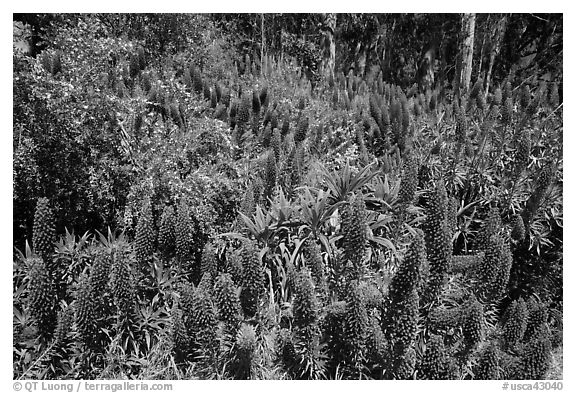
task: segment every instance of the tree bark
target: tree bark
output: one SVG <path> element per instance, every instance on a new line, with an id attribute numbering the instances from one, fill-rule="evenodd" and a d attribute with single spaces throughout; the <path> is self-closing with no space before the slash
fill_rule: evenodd
<path id="1" fill-rule="evenodd" d="M 468 91 L 470 85 L 472 70 L 474 43 L 475 23 L 476 15 L 472 13 L 473 14 L 462 14 L 462 35 L 463 39 L 462 44 L 462 70 L 460 80 L 460 88 L 462 88 L 464 92 Z"/>
<path id="2" fill-rule="evenodd" d="M 261 17 L 261 48 L 260 65 L 261 75 L 266 73 L 264 66 L 265 58 L 264 60 L 265 46 L 265 33 L 264 26 L 265 28 L 264 19 L 264 15 L 262 12 Z"/>
<path id="3" fill-rule="evenodd" d="M 502 40 L 503 40 L 506 28 L 507 18 L 504 14 L 497 23 L 496 28 L 492 37 L 490 55 L 489 62 L 486 79 L 485 96 L 487 96 L 490 88 L 492 71 L 496 57 L 499 54 Z"/>
<path id="4" fill-rule="evenodd" d="M 334 36 L 336 28 L 336 14 L 332 13 L 324 14 L 324 26 L 323 31 L 325 39 L 326 45 L 325 56 L 324 63 L 325 61 L 324 69 L 325 75 L 329 75 L 334 78 L 335 65 L 336 45 Z"/>

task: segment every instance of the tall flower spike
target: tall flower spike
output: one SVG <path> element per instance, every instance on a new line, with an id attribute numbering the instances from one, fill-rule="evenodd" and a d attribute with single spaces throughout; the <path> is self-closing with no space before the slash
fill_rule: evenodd
<path id="1" fill-rule="evenodd" d="M 75 309 L 75 319 L 80 339 L 85 346 L 90 347 L 94 347 L 96 344 L 96 339 L 98 332 L 98 327 L 96 317 L 96 299 L 93 297 L 88 275 L 82 275 L 78 283 L 78 288 L 76 292 Z"/>
<path id="2" fill-rule="evenodd" d="M 40 198 L 37 202 L 34 218 L 33 237 L 33 244 L 35 253 L 41 256 L 50 272 L 52 275 L 54 272 L 54 268 L 51 257 L 54 250 L 54 242 L 56 237 L 55 228 L 55 219 L 53 214 L 49 205 L 49 200 L 46 198 Z"/>
<path id="3" fill-rule="evenodd" d="M 343 256 L 346 263 L 351 263 L 353 270 L 352 274 L 357 277 L 362 273 L 363 269 L 364 258 L 366 251 L 367 239 L 366 212 L 365 203 L 361 195 L 353 197 L 349 203 L 345 207 L 342 212 L 342 222 L 341 227 L 343 235 L 343 242 L 344 252 Z"/>
<path id="4" fill-rule="evenodd" d="M 245 315 L 252 318 L 257 312 L 260 298 L 264 291 L 264 272 L 258 256 L 258 251 L 255 245 L 251 240 L 244 243 L 244 244 L 240 252 L 242 263 L 242 277 L 241 281 L 242 285 L 240 296 L 241 305 Z"/>
<path id="5" fill-rule="evenodd" d="M 160 223 L 159 234 L 158 238 L 159 248 L 163 251 L 165 255 L 169 255 L 173 253 L 176 246 L 175 219 L 175 215 L 173 206 L 165 206 L 161 218 Z"/>
<path id="6" fill-rule="evenodd" d="M 474 378 L 476 380 L 496 380 L 500 379 L 501 375 L 500 370 L 500 357 L 497 346 L 493 343 L 487 345 L 481 353 L 479 361 L 475 369 Z"/>
<path id="7" fill-rule="evenodd" d="M 155 234 L 154 225 L 150 200 L 146 198 L 143 203 L 142 210 L 139 217 L 136 229 L 135 251 L 138 263 L 145 264 L 149 261 L 154 251 Z"/>
<path id="8" fill-rule="evenodd" d="M 526 330 L 528 319 L 528 312 L 526 304 L 522 298 L 520 298 L 512 302 L 508 307 L 506 314 L 506 319 L 503 328 L 504 345 L 506 349 L 514 349 L 521 342 Z"/>
<path id="9" fill-rule="evenodd" d="M 241 310 L 239 298 L 234 284 L 230 275 L 231 274 L 221 274 L 216 281 L 214 291 L 214 297 L 218 311 L 220 320 L 224 321 L 228 329 L 234 334 L 235 334 L 241 320 Z"/>
<path id="10" fill-rule="evenodd" d="M 55 328 L 56 318 L 56 297 L 53 280 L 42 259 L 38 257 L 34 256 L 28 260 L 29 266 L 28 276 L 29 280 L 28 289 L 28 310 L 41 336 L 45 338 L 51 337 Z"/>
<path id="11" fill-rule="evenodd" d="M 113 299 L 118 311 L 118 316 L 121 318 L 126 318 L 131 316 L 134 311 L 136 297 L 133 279 L 133 275 L 129 261 L 129 254 L 124 248 L 119 248 L 114 252 L 110 275 L 110 286 Z"/>
<path id="12" fill-rule="evenodd" d="M 426 210 L 427 214 L 426 220 L 424 224 L 424 232 L 430 276 L 429 280 L 428 289 L 423 293 L 424 297 L 424 303 L 429 303 L 435 300 L 439 296 L 446 281 L 452 253 L 452 244 L 446 221 L 447 201 L 446 191 L 444 185 L 443 179 L 439 179 L 434 190 L 429 196 Z"/>

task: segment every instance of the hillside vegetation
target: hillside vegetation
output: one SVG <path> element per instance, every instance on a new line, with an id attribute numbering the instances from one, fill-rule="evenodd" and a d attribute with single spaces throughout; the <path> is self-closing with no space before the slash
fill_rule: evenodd
<path id="1" fill-rule="evenodd" d="M 13 268 L 13 378 L 40 379 L 562 379 L 562 365 L 563 281 L 563 219 L 562 70 L 531 66 L 547 60 L 538 56 L 528 67 L 504 50 L 490 80 L 474 71 L 470 88 L 454 88 L 450 79 L 418 79 L 417 64 L 408 62 L 385 73 L 369 56 L 361 73 L 354 63 L 352 32 L 361 17 L 339 15 L 334 73 L 324 71 L 320 38 L 296 34 L 315 16 L 274 16 L 144 15 L 52 15 L 42 30 L 43 48 L 31 56 L 16 49 L 13 56 L 14 241 Z M 284 40 L 270 38 L 265 47 L 245 46 L 249 37 L 259 39 L 255 25 L 281 23 Z M 510 48 L 515 26 L 531 18 L 512 18 L 501 48 Z M 424 25 L 428 20 L 398 15 L 398 26 Z M 561 27 L 561 18 L 559 30 L 536 30 L 550 46 Z M 458 42 L 451 30 L 444 40 Z"/>

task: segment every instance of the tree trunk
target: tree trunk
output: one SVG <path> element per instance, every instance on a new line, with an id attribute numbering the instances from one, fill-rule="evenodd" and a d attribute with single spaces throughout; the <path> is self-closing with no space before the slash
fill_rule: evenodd
<path id="1" fill-rule="evenodd" d="M 460 80 L 460 88 L 462 88 L 464 92 L 468 91 L 470 85 L 472 70 L 474 43 L 475 22 L 476 16 L 475 14 L 462 14 L 462 35 L 463 39 L 462 44 L 462 66 Z"/>
<path id="2" fill-rule="evenodd" d="M 367 52 L 366 45 L 363 43 L 358 43 L 356 50 L 356 63 L 355 67 L 356 71 L 356 75 L 361 76 L 359 77 L 364 77 L 365 73 L 366 63 Z"/>
<path id="3" fill-rule="evenodd" d="M 325 61 L 324 69 L 325 75 L 329 75 L 334 78 L 335 65 L 336 45 L 334 37 L 336 26 L 336 14 L 332 13 L 324 14 L 324 28 L 323 30 L 326 44 L 325 57 L 324 61 Z"/>
<path id="4" fill-rule="evenodd" d="M 485 96 L 487 96 L 490 88 L 492 71 L 496 56 L 499 54 L 501 43 L 503 39 L 506 28 L 507 18 L 504 14 L 497 23 L 496 28 L 492 37 L 490 55 L 489 62 L 486 79 Z"/>
<path id="5" fill-rule="evenodd" d="M 265 59 L 264 61 L 265 45 L 265 33 L 264 26 L 265 28 L 264 19 L 264 14 L 261 14 L 261 48 L 260 65 L 261 75 L 266 74 L 266 70 L 265 70 L 264 65 Z"/>

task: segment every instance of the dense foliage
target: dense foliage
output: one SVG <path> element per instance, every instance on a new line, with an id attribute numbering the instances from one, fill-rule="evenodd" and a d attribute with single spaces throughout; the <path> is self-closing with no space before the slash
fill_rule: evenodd
<path id="1" fill-rule="evenodd" d="M 455 64 L 458 23 L 451 15 L 339 15 L 335 32 L 337 60 L 334 74 L 323 71 L 322 39 L 314 35 L 322 15 L 44 15 L 28 21 L 43 43 L 28 55 L 16 49 L 13 56 L 14 188 L 13 347 L 14 377 L 28 379 L 82 378 L 213 379 L 550 379 L 554 359 L 562 355 L 563 174 L 562 63 L 553 57 L 562 28 L 562 16 L 547 15 L 548 24 L 520 15 L 479 17 L 477 36 L 489 41 L 489 28 L 504 19 L 507 26 L 491 82 L 476 72 L 471 89 L 458 89 L 446 74 L 432 84 L 419 81 L 418 57 L 428 38 L 443 52 L 439 74 Z M 398 49 L 398 59 L 372 57 L 358 42 Z M 360 70 L 356 60 L 364 49 L 367 60 Z M 534 59 L 525 60 L 527 47 L 537 51 Z M 480 68 L 489 54 L 476 54 Z"/>

